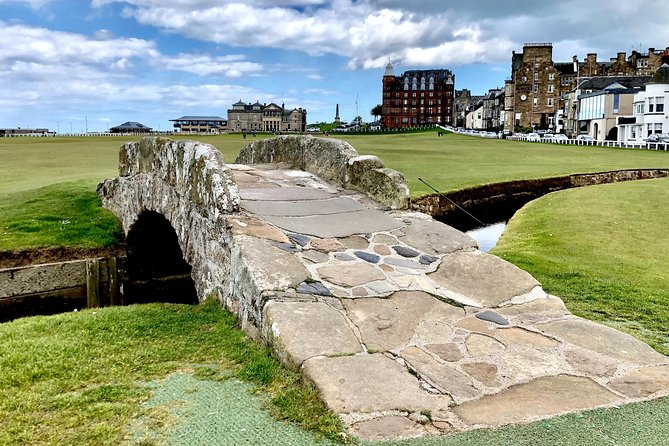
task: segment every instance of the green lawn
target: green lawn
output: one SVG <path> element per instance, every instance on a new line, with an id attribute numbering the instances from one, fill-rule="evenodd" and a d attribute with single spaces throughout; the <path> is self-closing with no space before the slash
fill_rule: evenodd
<path id="1" fill-rule="evenodd" d="M 556 192 L 529 203 L 514 216 L 493 253 L 508 260 L 533 274 L 543 285 L 546 291 L 562 297 L 571 311 L 586 318 L 602 321 L 612 326 L 632 333 L 665 354 L 669 354 L 669 276 L 666 271 L 669 238 L 666 234 L 669 217 L 669 179 L 657 179 L 595 186 Z"/>
<path id="2" fill-rule="evenodd" d="M 295 444 L 313 444 L 316 437 L 339 439 L 340 423 L 319 400 L 315 388 L 301 380 L 299 376 L 282 368 L 270 354 L 269 349 L 249 340 L 236 327 L 236 317 L 220 308 L 218 302 L 211 301 L 197 306 L 158 304 L 98 309 L 45 317 L 32 317 L 0 325 L 0 445 L 116 445 L 131 434 L 134 421 L 148 417 L 155 431 L 169 431 L 168 407 L 150 409 L 142 405 L 165 378 L 176 372 L 192 375 L 201 380 L 223 381 L 234 378 L 249 383 L 271 397 L 263 407 L 280 419 L 290 420 L 303 428 L 314 432 L 309 441 Z M 271 428 L 281 430 L 291 427 L 277 423 Z M 154 444 L 140 441 L 132 444 Z"/>
<path id="3" fill-rule="evenodd" d="M 489 139 L 448 133 L 443 137 L 438 137 L 435 132 L 412 134 L 355 136 L 357 135 L 340 136 L 363 154 L 373 154 L 379 156 L 387 166 L 403 173 L 408 181 L 412 197 L 418 197 L 432 192 L 417 179 L 422 178 L 440 191 L 451 191 L 473 186 L 512 180 L 543 178 L 577 173 L 596 172 L 633 168 L 669 168 L 669 153 L 634 149 L 618 149 L 563 145 Z"/>

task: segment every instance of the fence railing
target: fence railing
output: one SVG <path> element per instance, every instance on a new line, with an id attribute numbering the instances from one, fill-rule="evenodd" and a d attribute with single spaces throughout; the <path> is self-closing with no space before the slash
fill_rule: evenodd
<path id="1" fill-rule="evenodd" d="M 626 142 L 610 141 L 593 141 L 574 139 L 529 138 L 525 136 L 509 136 L 505 139 L 511 140 L 531 142 L 536 142 L 556 144 L 563 144 L 583 146 L 609 147 L 618 148 L 628 148 L 652 150 L 669 151 L 669 143 Z"/>

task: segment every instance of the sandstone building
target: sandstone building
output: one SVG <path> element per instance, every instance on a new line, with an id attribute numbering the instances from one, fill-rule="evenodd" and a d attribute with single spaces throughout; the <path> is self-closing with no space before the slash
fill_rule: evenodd
<path id="1" fill-rule="evenodd" d="M 257 102 L 253 104 L 247 104 L 240 100 L 227 111 L 229 131 L 252 131 L 275 132 L 305 132 L 306 128 L 307 110 L 300 108 L 296 108 L 288 111 L 283 103 L 281 106 L 273 103 L 267 104 L 261 104 Z"/>
<path id="2" fill-rule="evenodd" d="M 384 127 L 389 129 L 409 127 L 432 124 L 454 125 L 454 110 L 455 75 L 449 70 L 444 69 L 432 70 L 412 70 L 404 72 L 401 76 L 395 76 L 392 64 L 388 63 L 382 79 L 383 87 L 382 96 L 383 100 L 381 121 Z"/>
<path id="3" fill-rule="evenodd" d="M 582 82 L 594 77 L 609 76 L 624 77 L 649 76 L 656 72 L 663 63 L 669 62 L 669 48 L 660 51 L 650 48 L 646 54 L 635 51 L 628 57 L 625 52 L 619 52 L 616 57 L 605 62 L 597 61 L 597 53 L 589 53 L 582 62 L 575 55 L 571 62 L 554 62 L 552 58 L 552 43 L 528 43 L 524 45 L 522 53 L 513 52 L 511 78 L 506 84 L 505 93 L 504 127 L 506 131 L 513 131 L 521 127 L 555 131 L 561 128 L 559 121 L 564 104 L 563 98 Z"/>

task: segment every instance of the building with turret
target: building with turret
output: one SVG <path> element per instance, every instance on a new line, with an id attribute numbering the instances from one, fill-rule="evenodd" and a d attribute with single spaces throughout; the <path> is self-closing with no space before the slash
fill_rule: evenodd
<path id="1" fill-rule="evenodd" d="M 433 124 L 454 125 L 454 109 L 455 75 L 449 70 L 445 69 L 405 71 L 401 76 L 395 76 L 392 64 L 389 62 L 383 75 L 382 106 L 381 124 L 387 129 L 410 127 Z"/>

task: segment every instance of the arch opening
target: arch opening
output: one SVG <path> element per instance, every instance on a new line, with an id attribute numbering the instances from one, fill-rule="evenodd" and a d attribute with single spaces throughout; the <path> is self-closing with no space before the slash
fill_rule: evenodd
<path id="1" fill-rule="evenodd" d="M 169 221 L 162 215 L 153 211 L 143 211 L 130 229 L 127 238 L 127 279 L 124 285 L 124 300 L 126 304 L 157 302 L 163 302 L 189 304 L 197 304 L 198 300 L 194 282 L 191 276 L 191 267 L 184 259 L 176 233 Z"/>

